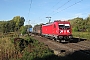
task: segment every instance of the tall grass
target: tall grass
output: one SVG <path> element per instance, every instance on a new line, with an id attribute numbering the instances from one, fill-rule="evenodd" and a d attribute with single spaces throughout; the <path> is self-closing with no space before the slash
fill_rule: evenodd
<path id="1" fill-rule="evenodd" d="M 41 58 L 42 58 L 49 55 L 53 54 L 52 51 L 47 47 L 49 46 L 46 46 L 43 44 L 39 42 L 37 41 L 39 40 L 36 40 L 28 36 L 22 36 L 24 40 L 26 40 L 30 43 L 27 47 L 26 45 L 25 47 L 22 51 L 18 50 L 20 49 L 19 43 L 17 44 L 18 46 L 17 45 L 18 49 L 15 49 L 14 42 L 13 44 L 14 41 L 13 40 L 16 36 L 17 38 L 17 36 L 10 34 L 6 34 L 8 35 L 4 35 L 0 37 L 0 60 L 31 60 L 38 57 Z"/>
<path id="2" fill-rule="evenodd" d="M 73 36 L 75 37 L 86 38 L 88 40 L 90 40 L 90 32 L 72 32 Z"/>
<path id="3" fill-rule="evenodd" d="M 6 59 L 13 58 L 13 56 L 12 56 L 15 50 L 14 47 L 13 43 L 11 43 L 10 38 L 11 37 L 7 37 L 3 38 L 4 37 L 0 38 L 0 60 L 5 60 Z"/>
<path id="4" fill-rule="evenodd" d="M 16 34 L 13 32 L 5 34 L 4 34 L 0 32 L 1 33 L 0 36 L 0 60 L 12 60 L 12 58 L 15 60 L 17 60 L 18 59 L 20 54 L 19 55 L 20 52 L 15 49 L 13 42 L 15 42 L 12 40 L 16 37 L 18 37 L 17 34 Z"/>

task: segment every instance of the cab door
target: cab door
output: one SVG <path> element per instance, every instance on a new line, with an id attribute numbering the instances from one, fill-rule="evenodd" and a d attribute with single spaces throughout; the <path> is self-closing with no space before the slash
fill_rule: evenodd
<path id="1" fill-rule="evenodd" d="M 57 25 L 53 24 L 53 29 L 52 27 L 53 31 L 52 33 L 55 35 L 56 33 L 56 26 Z"/>

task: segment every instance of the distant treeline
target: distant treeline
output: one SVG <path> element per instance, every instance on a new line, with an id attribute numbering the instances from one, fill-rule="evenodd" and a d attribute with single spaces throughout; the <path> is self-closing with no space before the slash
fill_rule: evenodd
<path id="1" fill-rule="evenodd" d="M 24 20 L 24 17 L 16 16 L 14 17 L 13 18 L 13 19 L 7 21 L 3 20 L 5 21 L 0 21 L 0 32 L 6 33 L 9 32 L 13 32 L 18 31 L 23 34 L 26 33 L 27 29 L 33 26 L 29 25 L 25 25 L 24 27 L 25 18 Z M 80 32 L 90 32 L 90 16 L 88 16 L 88 17 L 84 19 L 79 17 L 72 19 L 69 20 L 72 26 L 72 30 L 75 32 L 79 31 Z"/>
<path id="2" fill-rule="evenodd" d="M 88 17 L 84 19 L 79 17 L 72 19 L 69 20 L 71 24 L 72 28 L 72 31 L 77 32 L 77 31 L 80 32 L 90 32 L 90 16 L 88 16 Z"/>
<path id="3" fill-rule="evenodd" d="M 18 31 L 23 34 L 24 33 L 26 33 L 26 31 L 29 26 L 28 25 L 24 26 L 25 19 L 23 18 L 25 17 L 16 16 L 14 17 L 13 18 L 13 19 L 6 21 L 5 20 L 1 21 L 0 22 L 0 32 L 6 33 L 9 32 L 15 32 L 16 31 L 17 32 Z M 31 28 L 31 25 L 30 26 Z"/>

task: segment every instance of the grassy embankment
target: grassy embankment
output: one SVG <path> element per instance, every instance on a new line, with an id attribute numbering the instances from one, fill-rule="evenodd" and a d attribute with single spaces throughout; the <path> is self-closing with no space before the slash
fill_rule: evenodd
<path id="1" fill-rule="evenodd" d="M 16 35 L 8 34 L 5 35 L 1 34 L 0 37 L 0 60 L 7 60 L 5 59 L 10 60 L 32 60 L 37 59 L 38 60 L 50 55 L 53 55 L 53 52 L 47 47 L 49 46 L 45 46 L 43 43 L 37 42 L 39 41 L 32 38 L 33 37 L 23 36 L 23 38 L 24 40 L 31 41 L 33 42 L 29 42 L 28 46 L 24 45 L 26 44 L 23 45 L 20 40 L 19 43 L 18 41 L 16 48 L 18 49 L 15 49 L 14 42 L 13 41 L 15 37 L 18 37 Z M 22 44 L 22 46 L 26 47 L 21 51 L 20 50 L 20 46 L 21 48 L 20 44 Z"/>
<path id="2" fill-rule="evenodd" d="M 17 48 L 16 50 L 13 42 L 13 38 L 18 37 L 17 35 L 13 34 L 14 35 L 10 34 L 5 35 L 1 34 L 0 37 L 0 60 L 7 60 L 5 59 L 10 60 L 60 60 L 58 59 L 63 60 L 74 60 L 72 59 L 71 58 L 67 56 L 63 57 L 59 57 L 55 55 L 54 54 L 48 47 L 49 46 L 46 46 L 42 43 L 38 42 L 38 40 L 36 40 L 31 37 L 25 36 L 20 36 L 24 38 L 23 39 L 27 40 L 28 41 L 32 41 L 32 43 L 30 43 L 27 47 L 26 45 L 22 52 L 20 52 L 19 48 L 20 50 L 19 46 L 20 47 L 18 44 L 18 48 L 17 46 L 18 50 Z M 78 37 L 90 39 L 89 35 L 90 37 L 90 34 L 87 32 L 83 32 L 85 33 L 79 32 L 74 32 L 73 35 L 74 37 Z M 17 43 L 19 44 L 21 43 Z"/>
<path id="3" fill-rule="evenodd" d="M 72 32 L 73 36 L 75 37 L 86 38 L 88 40 L 90 40 L 90 32 Z"/>

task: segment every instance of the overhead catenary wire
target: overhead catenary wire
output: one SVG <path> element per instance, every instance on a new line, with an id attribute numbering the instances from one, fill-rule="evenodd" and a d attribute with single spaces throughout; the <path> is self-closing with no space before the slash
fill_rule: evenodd
<path id="1" fill-rule="evenodd" d="M 84 0 L 79 0 L 81 1 L 76 2 L 73 4 L 63 9 L 58 12 L 57 12 L 54 14 L 53 15 L 57 14 L 58 13 L 67 9 L 83 1 Z"/>
<path id="2" fill-rule="evenodd" d="M 55 11 L 54 11 L 49 15 L 47 16 L 53 17 L 51 16 L 54 15 L 67 9 L 83 1 L 84 0 L 79 0 L 81 1 L 78 1 L 71 5 L 59 11 L 54 14 Z M 58 10 L 68 4 L 71 0 L 69 0 L 62 5 L 55 10 Z M 38 17 L 41 18 L 42 18 L 42 16 Z M 54 5 L 53 7 L 55 7 Z M 58 1 L 58 3 L 59 3 L 59 2 Z M 47 12 L 46 11 L 46 13 L 47 13 Z M 44 15 L 44 14 L 43 13 L 43 15 Z M 45 17 L 46 17 L 46 16 L 45 15 Z M 52 14 L 52 15 L 51 15 L 51 14 Z"/>
<path id="3" fill-rule="evenodd" d="M 55 10 L 57 10 L 61 8 L 70 2 L 72 0 L 69 0 L 62 5 Z M 53 6 L 52 7 L 51 9 L 55 7 L 55 6 L 61 2 L 61 0 L 58 2 Z M 50 14 L 54 13 L 56 11 L 53 11 L 47 15 L 50 16 Z M 47 13 L 48 12 L 44 13 L 47 14 Z M 49 11 L 49 10 L 48 9 L 48 11 Z M 39 16 L 39 18 L 40 18 L 40 17 Z"/>
<path id="4" fill-rule="evenodd" d="M 29 7 L 29 11 L 28 14 L 27 19 L 28 21 L 29 15 L 31 10 L 32 0 L 31 1 Z"/>
<path id="5" fill-rule="evenodd" d="M 62 0 L 59 1 L 48 10 L 46 10 L 48 11 L 43 14 L 43 15 L 46 14 L 48 14 L 47 12 L 51 10 L 53 8 L 59 4 Z M 41 18 L 43 16 L 41 15 L 39 18 Z"/>
<path id="6" fill-rule="evenodd" d="M 53 7 L 52 5 L 52 8 L 47 11 L 49 11 L 50 10 L 59 4 L 61 1 L 57 2 Z M 47 13 L 46 11 L 45 15 Z"/>
<path id="7" fill-rule="evenodd" d="M 70 2 L 72 0 L 69 0 L 62 5 L 56 9 L 57 11 L 58 10 Z M 55 9 L 54 11 L 53 11 L 49 14 L 50 16 L 50 14 L 55 12 Z"/>
<path id="8" fill-rule="evenodd" d="M 72 0 L 68 0 L 67 2 L 62 5 L 58 8 L 57 9 L 57 10 L 61 8 L 71 1 Z"/>

